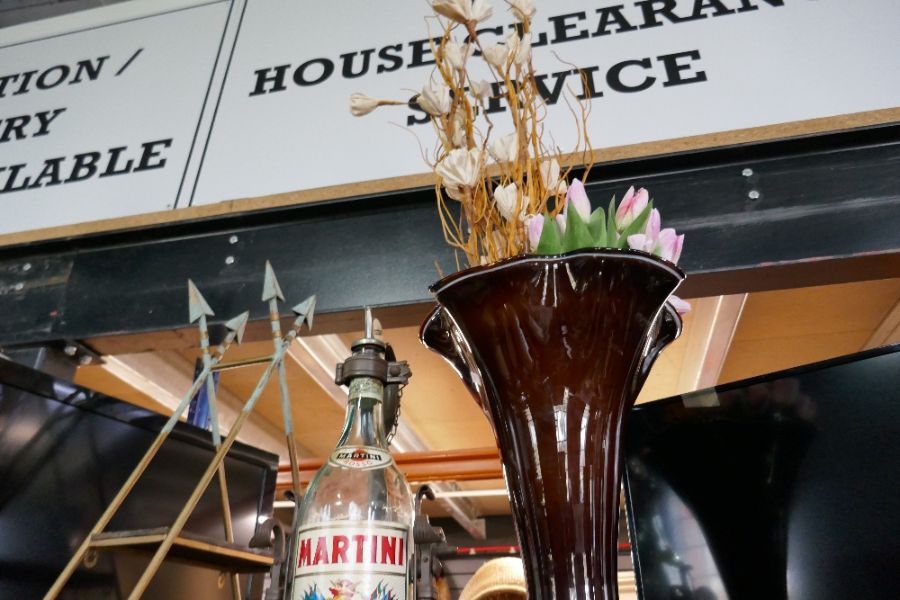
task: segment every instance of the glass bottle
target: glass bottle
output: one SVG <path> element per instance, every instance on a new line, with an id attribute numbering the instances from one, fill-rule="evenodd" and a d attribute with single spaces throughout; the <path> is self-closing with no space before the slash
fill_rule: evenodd
<path id="1" fill-rule="evenodd" d="M 395 386 L 408 380 L 409 370 L 405 362 L 390 362 L 385 359 L 386 345 L 374 335 L 370 311 L 366 308 L 366 335 L 352 344 L 352 356 L 339 366 L 335 382 L 349 386 L 346 420 L 335 449 L 313 479 L 303 498 L 294 530 L 292 600 L 414 600 L 410 588 L 414 571 L 412 530 L 414 517 L 413 499 L 407 481 L 388 452 L 382 408 L 386 384 Z"/>

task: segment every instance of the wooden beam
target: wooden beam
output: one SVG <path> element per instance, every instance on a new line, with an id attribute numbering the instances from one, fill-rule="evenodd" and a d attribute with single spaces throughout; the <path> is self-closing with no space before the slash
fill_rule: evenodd
<path id="1" fill-rule="evenodd" d="M 441 451 L 399 453 L 394 455 L 395 462 L 411 482 L 451 481 L 472 481 L 502 479 L 502 469 L 498 449 L 491 447 L 472 449 Z M 301 483 L 307 486 L 314 475 L 323 464 L 323 459 L 305 459 L 300 461 Z M 277 488 L 280 491 L 290 490 L 290 464 L 282 463 L 279 467 L 279 474 Z"/>
<path id="2" fill-rule="evenodd" d="M 866 350 L 894 343 L 900 342 L 900 298 L 897 303 L 890 309 L 872 335 L 863 346 L 861 350 Z"/>
<path id="3" fill-rule="evenodd" d="M 679 377 L 677 389 L 680 393 L 711 387 L 717 384 L 746 301 L 747 294 L 732 295 L 701 298 L 693 301 L 691 328 Z"/>
<path id="4" fill-rule="evenodd" d="M 193 365 L 181 356 L 171 352 L 162 353 L 146 353 L 105 356 L 102 368 L 128 385 L 137 389 L 171 410 L 177 405 L 182 394 L 189 389 L 193 380 Z M 240 441 L 278 455 L 280 460 L 287 460 L 287 450 L 282 431 L 262 416 L 253 413 L 241 431 Z M 243 407 L 243 402 L 224 388 L 220 388 L 217 393 L 219 404 L 220 430 L 227 431 L 235 421 Z"/>

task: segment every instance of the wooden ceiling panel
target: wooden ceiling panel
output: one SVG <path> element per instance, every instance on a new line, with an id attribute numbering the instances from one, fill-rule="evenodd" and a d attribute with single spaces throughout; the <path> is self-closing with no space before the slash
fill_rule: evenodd
<path id="1" fill-rule="evenodd" d="M 735 334 L 735 341 L 801 337 L 806 335 L 836 332 L 874 331 L 900 296 L 900 279 L 890 279 L 855 283 L 756 293 L 748 297 L 741 324 Z"/>
<path id="2" fill-rule="evenodd" d="M 74 379 L 74 383 L 135 405 L 157 413 L 169 415 L 171 411 L 167 408 L 146 394 L 122 381 L 98 365 L 78 366 Z"/>
<path id="3" fill-rule="evenodd" d="M 392 345 L 398 358 L 409 361 L 413 374 L 409 384 L 404 390 L 401 411 L 401 416 L 419 436 L 430 449 L 443 450 L 472 448 L 495 445 L 494 437 L 486 417 L 458 377 L 440 356 L 424 347 L 418 339 L 418 326 L 384 330 L 384 339 Z M 341 336 L 349 343 L 358 336 L 359 332 L 354 336 Z"/>

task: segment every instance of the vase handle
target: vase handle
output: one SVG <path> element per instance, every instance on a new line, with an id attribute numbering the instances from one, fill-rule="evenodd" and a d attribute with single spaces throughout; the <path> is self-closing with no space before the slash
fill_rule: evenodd
<path id="1" fill-rule="evenodd" d="M 449 363 L 478 403 L 484 409 L 485 405 L 482 398 L 482 390 L 481 379 L 476 367 L 473 366 L 471 355 L 462 336 L 452 318 L 441 306 L 436 306 L 424 321 L 419 334 L 420 340 L 426 347 L 442 356 Z"/>
<path id="2" fill-rule="evenodd" d="M 635 398 L 640 391 L 655 361 L 662 350 L 679 337 L 682 331 L 682 322 L 681 318 L 672 306 L 667 301 L 651 326 L 648 347 L 633 378 L 633 387 L 632 391 Z"/>

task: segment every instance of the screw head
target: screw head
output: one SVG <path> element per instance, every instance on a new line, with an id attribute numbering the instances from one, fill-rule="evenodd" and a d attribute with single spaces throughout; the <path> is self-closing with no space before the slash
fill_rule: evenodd
<path id="1" fill-rule="evenodd" d="M 232 256 L 227 256 L 224 261 L 226 265 L 231 265 L 235 262 L 235 258 Z"/>
<path id="2" fill-rule="evenodd" d="M 753 169 L 749 168 L 744 168 L 742 171 L 742 175 L 745 177 L 749 177 L 753 175 L 754 173 Z"/>
<path id="3" fill-rule="evenodd" d="M 27 262 L 22 265 L 22 271 L 26 272 L 31 270 L 32 266 L 31 263 L 30 263 Z"/>
<path id="4" fill-rule="evenodd" d="M 17 291 L 22 291 L 24 288 L 24 283 L 20 282 L 17 282 L 13 287 L 14 290 Z"/>
<path id="5" fill-rule="evenodd" d="M 237 243 L 239 240 L 238 236 L 236 235 L 231 235 L 228 240 L 229 242 L 229 244 L 233 245 Z"/>
<path id="6" fill-rule="evenodd" d="M 78 350 L 76 346 L 69 344 L 71 345 L 66 345 L 63 349 L 64 354 L 68 356 L 73 356 L 77 353 L 77 349 Z"/>
<path id="7" fill-rule="evenodd" d="M 760 192 L 754 189 L 755 190 L 750 190 L 748 193 L 748 197 L 752 200 L 756 200 L 760 198 Z"/>
<path id="8" fill-rule="evenodd" d="M 85 354 L 85 355 L 81 356 L 78 361 L 80 365 L 88 365 L 92 363 L 93 362 L 93 358 L 89 355 Z"/>

